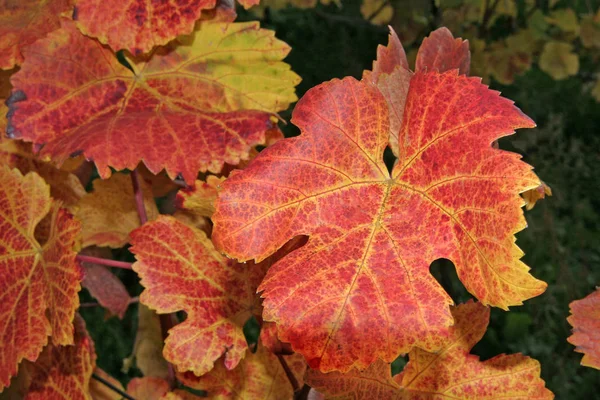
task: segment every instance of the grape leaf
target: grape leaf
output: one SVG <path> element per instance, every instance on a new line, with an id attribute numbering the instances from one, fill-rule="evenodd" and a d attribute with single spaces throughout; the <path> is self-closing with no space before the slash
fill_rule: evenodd
<path id="1" fill-rule="evenodd" d="M 115 174 L 106 180 L 94 180 L 93 185 L 93 191 L 85 195 L 78 204 L 75 215 L 82 223 L 82 238 L 84 247 L 95 245 L 116 248 L 122 247 L 129 242 L 129 233 L 141 225 L 136 206 L 131 176 L 123 174 Z M 144 203 L 148 219 L 153 221 L 159 214 L 150 187 L 142 180 L 140 184 L 144 197 Z"/>
<path id="2" fill-rule="evenodd" d="M 137 261 L 132 268 L 140 275 L 142 285 L 145 289 L 140 298 L 141 302 L 162 314 L 184 310 L 187 314 L 187 319 L 169 331 L 169 335 L 165 342 L 164 357 L 182 371 L 192 371 L 199 376 L 211 370 L 216 360 L 225 353 L 225 367 L 233 369 L 245 355 L 247 345 L 242 329 L 245 322 L 254 314 L 260 315 L 260 301 L 254 293 L 269 264 L 255 265 L 242 265 L 223 257 L 216 251 L 204 232 L 185 224 L 170 216 L 161 216 L 155 221 L 147 224 L 131 233 L 133 246 L 131 250 L 136 256 Z"/>
<path id="3" fill-rule="evenodd" d="M 84 320 L 76 315 L 75 324 L 74 345 L 50 345 L 46 347 L 36 362 L 27 366 L 31 368 L 31 384 L 24 400 L 91 400 L 89 386 L 91 377 L 95 367 L 96 356 L 93 342 L 86 331 Z"/>
<path id="4" fill-rule="evenodd" d="M 78 0 L 73 15 L 78 28 L 86 35 L 97 38 L 102 44 L 107 44 L 115 51 L 125 49 L 136 55 L 149 52 L 153 47 L 164 45 L 179 35 L 190 34 L 193 30 L 195 22 L 200 17 L 203 10 L 214 8 L 217 0 L 189 0 L 173 2 L 151 2 L 136 0 Z"/>
<path id="5" fill-rule="evenodd" d="M 500 355 L 483 362 L 476 356 L 469 354 L 473 346 L 483 337 L 489 322 L 489 309 L 480 304 L 471 301 L 453 308 L 452 312 L 455 319 L 455 324 L 444 338 L 442 348 L 434 354 L 420 349 L 413 349 L 409 354 L 409 360 L 402 373 L 392 378 L 390 365 L 379 361 L 363 371 L 353 370 L 347 375 L 336 372 L 325 374 L 315 371 L 309 371 L 306 382 L 326 395 L 325 399 L 366 399 L 370 398 L 411 400 L 435 398 L 470 399 L 495 399 L 499 398 L 522 399 L 553 399 L 553 395 L 546 387 L 540 377 L 540 366 L 538 361 L 520 354 Z M 355 396 L 348 396 L 354 392 Z"/>
<path id="6" fill-rule="evenodd" d="M 271 353 L 259 343 L 255 353 L 249 352 L 236 368 L 230 371 L 226 369 L 222 363 L 217 363 L 212 371 L 203 376 L 199 377 L 189 372 L 178 376 L 179 380 L 185 385 L 194 389 L 207 391 L 209 399 L 221 400 L 246 399 L 277 400 L 292 400 L 294 392 L 291 384 L 287 377 L 277 356 Z M 302 387 L 303 377 L 306 370 L 306 363 L 300 354 L 291 354 L 283 357 L 291 372 Z"/>
<path id="7" fill-rule="evenodd" d="M 38 174 L 30 173 L 24 176 L 17 170 L 11 170 L 5 166 L 0 166 L 0 268 L 5 273 L 0 283 L 0 378 L 0 390 L 6 386 L 17 371 L 17 366 L 24 358 L 35 362 L 51 334 L 53 345 L 73 344 L 73 328 L 72 321 L 79 303 L 77 293 L 80 289 L 81 271 L 75 259 L 80 226 L 74 218 L 51 200 L 48 186 Z"/>
<path id="8" fill-rule="evenodd" d="M 112 314 L 117 316 L 122 320 L 128 307 L 131 302 L 131 298 L 126 288 L 119 278 L 108 268 L 102 265 L 86 262 L 82 262 L 82 266 L 84 270 L 84 277 L 82 282 L 82 286 L 87 289 L 92 296 L 97 300 L 100 305 L 106 309 Z M 109 248 L 97 248 L 91 247 L 82 250 L 80 254 L 92 256 L 107 259 L 112 259 L 112 254 Z"/>
<path id="9" fill-rule="evenodd" d="M 239 260 L 263 260 L 296 235 L 309 235 L 308 243 L 273 265 L 261 285 L 265 320 L 277 322 L 279 338 L 306 357 L 311 367 L 326 371 L 368 367 L 378 357 L 390 362 L 416 345 L 430 351 L 440 347 L 438 336 L 453 322 L 448 306 L 452 301 L 429 272 L 430 262 L 442 257 L 453 261 L 464 287 L 484 303 L 507 309 L 543 292 L 547 285 L 529 275 L 527 266 L 519 260 L 523 253 L 515 244 L 514 233 L 525 228 L 520 192 L 539 186 L 539 180 L 517 154 L 494 149 L 490 144 L 518 128 L 535 126 L 513 103 L 481 84 L 477 78 L 469 78 L 454 71 L 417 73 L 411 79 L 399 139 L 401 157 L 390 175 L 381 157 L 388 141 L 388 105 L 374 86 L 348 78 L 328 82 L 311 89 L 295 107 L 292 121 L 303 131 L 299 137 L 284 139 L 260 153 L 246 169 L 233 173 L 223 184 L 217 201 L 212 238 L 216 248 Z"/>
<path id="10" fill-rule="evenodd" d="M 526 210 L 530 210 L 533 209 L 538 200 L 543 199 L 547 196 L 552 196 L 552 190 L 548 185 L 541 181 L 541 185 L 535 188 L 526 191 L 521 194 L 524 199 L 526 203 Z"/>
<path id="11" fill-rule="evenodd" d="M 265 142 L 265 132 L 273 126 L 271 113 L 285 108 L 296 99 L 293 88 L 300 80 L 281 59 L 289 52 L 289 46 L 274 38 L 273 32 L 259 28 L 258 23 L 202 23 L 192 37 L 155 51 L 149 61 L 129 59 L 133 72 L 120 64 L 111 51 L 78 32 L 72 21 L 62 20 L 62 28 L 30 46 L 25 52 L 27 61 L 11 79 L 14 87 L 9 101 L 9 126 L 7 130 L 10 136 L 34 142 L 42 156 L 49 156 L 60 165 L 70 156 L 82 152 L 85 157 L 94 161 L 102 178 L 110 176 L 110 167 L 134 169 L 142 159 L 150 171 L 156 174 L 164 168 L 172 179 L 180 173 L 189 184 L 193 183 L 199 170 L 218 173 L 225 162 L 235 164 L 246 157 L 251 148 Z"/>
<path id="12" fill-rule="evenodd" d="M 573 334 L 568 338 L 568 342 L 576 346 L 575 351 L 585 354 L 580 364 L 593 368 L 600 369 L 600 288 L 596 288 L 598 289 L 582 299 L 571 302 L 569 306 L 571 314 L 567 319 L 573 328 Z"/>
<path id="13" fill-rule="evenodd" d="M 45 1 L 33 0 L 0 0 L 0 69 L 10 69 L 23 62 L 22 48 L 60 27 L 59 21 L 60 14 L 72 8 L 73 0 L 49 0 Z"/>

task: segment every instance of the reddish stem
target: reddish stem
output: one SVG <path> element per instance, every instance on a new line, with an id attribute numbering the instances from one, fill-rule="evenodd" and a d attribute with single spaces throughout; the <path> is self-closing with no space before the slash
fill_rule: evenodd
<path id="1" fill-rule="evenodd" d="M 132 268 L 132 263 L 121 261 L 90 256 L 79 254 L 76 257 L 77 260 L 81 262 L 85 262 L 97 264 L 106 266 L 119 268 L 131 270 Z"/>
<path id="2" fill-rule="evenodd" d="M 299 384 L 296 378 L 285 360 L 284 356 L 280 354 L 277 354 L 277 357 L 283 368 L 285 373 L 293 388 L 294 393 L 298 392 L 300 389 Z"/>
<path id="3" fill-rule="evenodd" d="M 137 211 L 140 219 L 141 225 L 144 225 L 148 220 L 145 208 L 143 192 L 141 187 L 139 175 L 136 168 L 131 172 L 131 176 L 133 187 Z"/>

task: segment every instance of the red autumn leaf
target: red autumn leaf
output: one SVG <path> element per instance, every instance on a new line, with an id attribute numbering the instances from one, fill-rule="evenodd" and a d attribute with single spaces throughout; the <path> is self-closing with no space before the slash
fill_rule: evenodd
<path id="1" fill-rule="evenodd" d="M 354 393 L 353 399 L 392 399 L 415 400 L 444 398 L 461 399 L 553 399 L 553 394 L 545 386 L 544 382 L 540 377 L 540 366 L 538 361 L 520 354 L 500 355 L 482 362 L 479 357 L 469 354 L 473 346 L 483 337 L 489 322 L 489 309 L 478 303 L 470 301 L 453 308 L 452 312 L 455 319 L 455 325 L 450 328 L 447 336 L 442 339 L 442 348 L 434 354 L 420 349 L 413 349 L 409 354 L 409 360 L 402 373 L 392 378 L 390 365 L 379 361 L 363 371 L 353 370 L 347 374 L 336 372 L 325 374 L 315 371 L 308 372 L 307 383 L 326 395 L 325 399 L 347 399 L 349 393 Z"/>
<path id="2" fill-rule="evenodd" d="M 235 164 L 246 158 L 253 147 L 264 143 L 266 133 L 273 125 L 271 113 L 287 108 L 291 101 L 295 101 L 294 87 L 300 79 L 281 60 L 289 51 L 289 46 L 275 38 L 272 31 L 260 29 L 258 23 L 202 23 L 192 37 L 184 43 L 173 42 L 170 46 L 156 50 L 149 61 L 129 59 L 133 72 L 119 63 L 113 52 L 81 34 L 71 21 L 62 20 L 62 28 L 30 46 L 25 52 L 27 61 L 12 78 L 13 92 L 8 101 L 10 112 L 8 132 L 10 136 L 33 142 L 43 156 L 48 156 L 59 164 L 80 151 L 85 157 L 94 161 L 102 178 L 110 176 L 110 167 L 134 169 L 142 159 L 151 172 L 157 174 L 164 168 L 172 179 L 180 173 L 189 184 L 193 183 L 199 170 L 219 173 L 224 163 Z"/>
<path id="3" fill-rule="evenodd" d="M 45 1 L 33 0 L 0 0 L 0 69 L 10 69 L 23 62 L 22 49 L 60 26 L 59 20 L 60 14 L 72 8 L 73 0 L 49 0 Z"/>
<path id="4" fill-rule="evenodd" d="M 31 384 L 24 400 L 90 400 L 90 380 L 95 367 L 96 356 L 93 342 L 86 330 L 82 317 L 76 316 L 75 321 L 75 328 L 74 345 L 48 345 L 35 363 L 29 365 L 31 373 Z"/>
<path id="5" fill-rule="evenodd" d="M 454 69 L 458 69 L 460 74 L 468 75 L 470 67 L 470 54 L 468 41 L 459 38 L 455 39 L 450 31 L 447 28 L 443 27 L 432 32 L 429 37 L 424 39 L 418 51 L 416 60 L 415 71 L 429 71 L 436 70 L 439 72 L 445 72 Z"/>
<path id="6" fill-rule="evenodd" d="M 568 342 L 576 346 L 575 351 L 585 354 L 580 364 L 593 368 L 600 369 L 600 287 L 584 298 L 570 303 L 570 308 L 571 314 L 567 319 L 573 328 L 573 334 L 568 338 Z"/>
<path id="7" fill-rule="evenodd" d="M 245 322 L 254 314 L 260 315 L 260 301 L 256 295 L 256 289 L 269 264 L 253 265 L 242 265 L 224 257 L 216 251 L 204 232 L 181 222 L 171 216 L 160 216 L 157 220 L 146 224 L 132 233 L 132 251 L 138 260 L 133 267 L 140 276 L 145 289 L 140 298 L 141 302 L 162 314 L 184 310 L 187 314 L 187 320 L 171 329 L 165 343 L 164 354 L 166 359 L 175 365 L 181 371 L 193 371 L 197 376 L 212 370 L 215 361 L 225 354 L 224 364 L 229 369 L 234 368 L 246 354 L 247 345 L 242 329 Z"/>
<path id="8" fill-rule="evenodd" d="M 259 343 L 255 353 L 249 352 L 236 368 L 230 371 L 225 368 L 222 363 L 217 363 L 214 369 L 205 375 L 199 377 L 189 372 L 178 376 L 179 380 L 185 385 L 194 389 L 207 391 L 208 398 L 216 400 L 242 400 L 249 399 L 272 400 L 292 400 L 294 392 L 291 384 L 277 356 L 270 352 Z M 300 387 L 303 385 L 303 379 L 306 369 L 306 363 L 300 354 L 282 356 Z"/>
<path id="9" fill-rule="evenodd" d="M 96 299 L 101 306 L 105 308 L 111 313 L 122 319 L 128 307 L 131 302 L 131 298 L 124 285 L 118 277 L 112 273 L 110 269 L 102 265 L 87 262 L 83 262 L 82 266 L 84 270 L 84 277 L 82 282 L 82 286 L 87 289 L 92 296 Z M 105 248 L 89 248 L 82 250 L 81 254 L 108 259 L 112 258 L 111 250 Z"/>
<path id="10" fill-rule="evenodd" d="M 302 130 L 301 136 L 281 141 L 260 153 L 246 169 L 232 174 L 221 187 L 214 217 L 213 241 L 216 248 L 241 261 L 254 259 L 260 262 L 296 235 L 309 235 L 308 243 L 273 265 L 259 288 L 264 299 L 264 320 L 277 322 L 279 338 L 305 356 L 312 367 L 327 371 L 367 367 L 378 357 L 390 362 L 416 345 L 430 351 L 439 348 L 439 337 L 453 321 L 448 306 L 452 301 L 428 270 L 431 262 L 442 257 L 453 261 L 464 286 L 485 304 L 506 308 L 542 293 L 547 285 L 529 275 L 527 266 L 519 260 L 523 253 L 515 244 L 514 234 L 526 227 L 519 193 L 539 185 L 539 180 L 517 154 L 494 149 L 490 143 L 521 128 L 535 126 L 513 103 L 481 84 L 479 79 L 458 75 L 456 71 L 416 73 L 411 80 L 400 138 L 400 158 L 390 175 L 381 157 L 388 141 L 388 105 L 374 86 L 349 78 L 327 82 L 309 91 L 295 107 L 292 121 Z"/>
<path id="11" fill-rule="evenodd" d="M 73 344 L 73 328 L 72 321 L 79 303 L 77 293 L 80 289 L 81 271 L 75 259 L 75 248 L 81 226 L 70 214 L 52 202 L 48 186 L 38 174 L 30 173 L 24 176 L 17 170 L 11 170 L 1 165 L 0 170 L 0 268 L 4 274 L 0 282 L 0 365 L 0 390 L 5 387 L 16 372 L 18 365 L 24 358 L 35 362 L 51 334 L 53 346 Z"/>

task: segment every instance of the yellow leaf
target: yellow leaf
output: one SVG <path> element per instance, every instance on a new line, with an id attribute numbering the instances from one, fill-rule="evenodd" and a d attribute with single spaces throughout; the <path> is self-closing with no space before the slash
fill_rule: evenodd
<path id="1" fill-rule="evenodd" d="M 565 9 L 560 9 L 552 12 L 550 16 L 546 17 L 546 21 L 551 24 L 556 26 L 563 31 L 569 33 L 579 34 L 580 30 L 579 22 L 575 13 L 571 8 L 567 8 Z"/>
<path id="2" fill-rule="evenodd" d="M 94 190 L 83 197 L 79 203 L 75 215 L 82 223 L 83 247 L 94 245 L 118 248 L 126 244 L 129 240 L 129 233 L 140 225 L 140 220 L 137 212 L 131 177 L 124 174 L 114 174 L 110 179 L 94 181 Z M 144 180 L 140 180 L 148 220 L 154 220 L 158 215 L 158 211 L 150 188 Z"/>
<path id="3" fill-rule="evenodd" d="M 550 41 L 545 45 L 539 60 L 539 65 L 542 70 L 556 80 L 561 80 L 573 75 L 576 75 L 579 69 L 579 60 L 578 55 L 572 52 L 573 46 L 569 43 L 554 41 Z"/>

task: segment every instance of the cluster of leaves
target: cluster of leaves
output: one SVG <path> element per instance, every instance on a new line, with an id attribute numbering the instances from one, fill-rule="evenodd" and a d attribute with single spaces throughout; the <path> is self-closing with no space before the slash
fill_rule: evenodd
<path id="1" fill-rule="evenodd" d="M 585 80 L 590 82 L 589 89 L 592 95 L 600 102 L 600 75 L 580 72 L 580 60 L 584 59 L 596 64 L 600 61 L 600 9 L 595 9 L 587 2 L 581 6 L 578 2 L 550 1 L 542 7 L 533 0 L 437 0 L 433 2 L 413 0 L 362 0 L 360 11 L 365 19 L 375 24 L 390 25 L 396 30 L 404 46 L 410 46 L 419 41 L 434 27 L 445 26 L 458 35 L 469 40 L 471 46 L 473 74 L 486 80 L 490 77 L 505 85 L 513 83 L 516 76 L 524 74 L 536 63 L 546 73 L 556 80 L 562 80 L 580 73 Z M 290 5 L 297 7 L 315 7 L 318 1 L 288 1 L 265 1 L 263 7 L 268 6 L 275 10 Z M 414 60 L 417 52 L 416 46 L 408 54 L 408 60 Z M 344 1 L 335 3 L 340 7 L 349 6 Z M 331 2 L 322 0 L 323 5 Z"/>
<path id="2" fill-rule="evenodd" d="M 471 56 L 468 44 L 443 28 L 433 32 L 420 46 L 412 72 L 398 36 L 392 31 L 388 47 L 379 47 L 377 60 L 360 81 L 352 78 L 327 82 L 310 90 L 296 106 L 292 120 L 303 134 L 283 141 L 276 115 L 295 101 L 294 87 L 300 80 L 282 60 L 290 48 L 256 23 L 234 23 L 235 11 L 227 1 L 195 0 L 172 6 L 130 2 L 51 0 L 1 4 L 0 19 L 10 28 L 3 36 L 1 96 L 7 100 L 1 125 L 8 135 L 0 143 L 0 251 L 2 256 L 0 382 L 4 394 L 34 399 L 79 398 L 195 399 L 194 389 L 212 398 L 292 398 L 307 383 L 326 398 L 420 398 L 426 393 L 465 398 L 523 397 L 552 398 L 539 376 L 539 362 L 518 354 L 481 361 L 468 353 L 487 329 L 490 305 L 506 309 L 544 292 L 546 285 L 529 274 L 513 235 L 526 226 L 521 206 L 532 207 L 548 190 L 518 155 L 497 149 L 494 142 L 534 123 L 510 102 L 469 76 Z M 122 318 L 130 303 L 139 303 L 139 325 L 132 356 L 123 367 L 135 364 L 145 377 L 131 380 L 126 388 L 97 367 L 94 346 L 78 313 L 81 284 L 112 314 Z M 570 340 L 585 355 L 583 363 L 598 368 L 598 292 L 572 305 L 575 334 Z M 439 258 L 453 260 L 462 283 L 479 301 L 456 305 L 429 272 L 430 263 Z M 106 266 L 134 269 L 145 289 L 137 300 Z M 243 327 L 253 319 L 262 325 L 258 343 L 248 343 Z M 401 374 L 392 376 L 389 364 L 405 352 L 411 359 Z M 129 246 L 136 263 L 113 260 L 113 250 Z M 382 156 L 388 147 L 397 161 L 389 170 Z"/>

